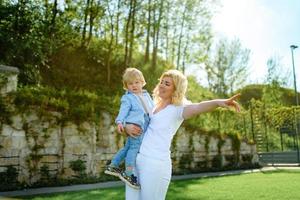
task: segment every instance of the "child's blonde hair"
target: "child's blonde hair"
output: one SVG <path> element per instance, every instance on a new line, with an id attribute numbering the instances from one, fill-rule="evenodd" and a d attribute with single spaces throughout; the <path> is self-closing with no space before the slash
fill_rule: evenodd
<path id="1" fill-rule="evenodd" d="M 126 91 L 128 89 L 127 84 L 130 82 L 134 82 L 132 81 L 138 80 L 142 82 L 143 86 L 147 85 L 146 84 L 144 77 L 141 71 L 135 68 L 127 68 L 124 73 L 123 76 L 123 87 Z"/>
<path id="2" fill-rule="evenodd" d="M 159 96 L 159 87 L 160 83 L 164 77 L 171 77 L 174 85 L 174 89 L 175 89 L 173 93 L 171 103 L 178 106 L 181 105 L 182 105 L 188 102 L 185 97 L 185 95 L 187 88 L 188 82 L 186 76 L 179 71 L 177 70 L 169 70 L 165 72 L 164 72 L 160 78 L 158 83 L 153 91 L 153 96 L 155 103 L 159 103 L 161 100 L 161 98 Z"/>

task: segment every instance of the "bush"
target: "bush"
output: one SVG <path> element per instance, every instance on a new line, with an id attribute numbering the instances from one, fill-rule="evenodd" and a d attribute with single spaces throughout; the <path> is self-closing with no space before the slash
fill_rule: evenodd
<path id="1" fill-rule="evenodd" d="M 46 111 L 55 111 L 63 113 L 63 117 L 62 121 L 74 121 L 78 123 L 88 120 L 93 121 L 97 121 L 98 118 L 103 110 L 107 111 L 114 115 L 118 109 L 120 99 L 119 96 L 115 96 L 109 97 L 102 94 L 98 94 L 91 92 L 87 91 L 57 90 L 53 88 L 45 87 L 27 87 L 29 86 L 20 88 L 14 95 L 14 102 L 20 112 L 24 112 L 24 110 L 28 110 L 32 106 L 38 107 L 41 112 Z M 0 110 L 1 108 L 1 100 L 0 102 Z"/>
<path id="2" fill-rule="evenodd" d="M 86 175 L 85 172 L 86 168 L 85 161 L 78 159 L 79 160 L 71 161 L 70 162 L 70 167 L 76 174 L 78 178 L 83 177 Z"/>
<path id="3" fill-rule="evenodd" d="M 8 166 L 5 172 L 0 172 L 0 190 L 3 191 L 10 190 L 17 187 L 18 183 L 17 177 L 18 179 L 18 173 L 17 169 L 13 166 Z"/>

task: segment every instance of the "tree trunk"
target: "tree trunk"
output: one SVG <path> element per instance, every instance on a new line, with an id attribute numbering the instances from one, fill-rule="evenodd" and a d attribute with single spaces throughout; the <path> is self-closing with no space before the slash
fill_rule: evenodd
<path id="1" fill-rule="evenodd" d="M 108 9 L 107 8 L 108 12 L 108 13 L 110 17 L 110 31 L 111 29 L 110 39 L 109 43 L 108 50 L 105 62 L 106 69 L 107 71 L 107 84 L 110 84 L 111 80 L 111 61 L 110 63 L 112 53 L 113 51 L 113 44 L 115 39 L 114 36 L 114 16 L 111 12 L 109 8 Z"/>
<path id="2" fill-rule="evenodd" d="M 145 63 L 148 63 L 150 59 L 150 39 L 151 23 L 151 6 L 152 8 L 151 3 L 152 3 L 151 0 L 148 0 L 148 16 L 147 21 L 148 21 L 147 25 L 146 40 L 145 55 L 144 59 Z"/>
<path id="3" fill-rule="evenodd" d="M 181 54 L 181 44 L 183 36 L 183 30 L 185 23 L 184 25 L 185 21 L 185 17 L 187 8 L 187 5 L 185 5 L 185 6 L 182 17 L 181 28 L 179 38 L 177 53 L 177 58 L 176 69 L 179 69 Z"/>
<path id="4" fill-rule="evenodd" d="M 26 1 L 24 0 L 19 0 L 17 5 L 17 9 L 15 18 L 14 27 L 17 37 L 18 37 L 23 34 L 22 31 L 21 27 L 20 29 L 20 24 L 22 24 L 22 18 L 24 15 L 26 4 Z"/>
<path id="5" fill-rule="evenodd" d="M 158 43 L 159 39 L 160 25 L 162 17 L 163 9 L 163 4 L 164 0 L 161 0 L 160 3 L 159 11 L 159 15 L 157 20 L 158 21 L 154 23 L 155 28 L 154 31 L 154 38 L 152 57 L 152 67 L 155 71 L 156 67 L 157 61 Z"/>
<path id="6" fill-rule="evenodd" d="M 121 11 L 120 13 L 121 4 L 121 0 L 118 0 L 117 9 L 116 23 L 116 27 L 115 34 L 116 35 L 115 38 L 115 44 L 117 45 L 119 42 L 119 25 L 120 17 Z"/>
<path id="7" fill-rule="evenodd" d="M 91 0 L 90 4 L 89 15 L 90 13 L 89 24 L 89 35 L 87 40 L 86 45 L 89 46 L 93 33 L 94 21 L 97 15 L 98 15 L 100 0 L 98 3 L 96 6 L 98 7 L 94 8 L 93 6 L 94 2 L 95 1 Z"/>
<path id="8" fill-rule="evenodd" d="M 54 33 L 55 25 L 56 27 L 56 19 L 58 11 L 57 7 L 58 5 L 57 0 L 55 0 L 54 3 L 52 10 L 52 16 L 50 26 L 50 36 L 52 37 Z"/>
<path id="9" fill-rule="evenodd" d="M 44 18 L 47 23 L 48 23 L 49 12 L 48 11 L 49 7 L 49 3 L 48 0 L 44 0 L 45 13 L 44 14 L 45 18 Z"/>
<path id="10" fill-rule="evenodd" d="M 82 35 L 82 40 L 81 45 L 82 47 L 85 46 L 86 34 L 87 20 L 89 12 L 89 10 L 90 0 L 87 0 L 86 3 L 86 8 L 84 12 L 84 21 Z"/>
<path id="11" fill-rule="evenodd" d="M 137 8 L 136 7 L 137 1 L 135 0 L 133 0 L 132 17 L 131 23 L 130 40 L 129 45 L 129 49 L 128 64 L 131 64 L 132 62 L 133 48 L 134 44 L 135 28 L 135 23 L 136 23 L 135 19 L 136 11 Z"/>
<path id="12" fill-rule="evenodd" d="M 132 4 L 133 0 L 131 0 L 130 3 L 130 7 L 128 16 L 125 30 L 125 55 L 124 62 L 126 67 L 127 67 L 129 63 L 128 61 L 129 59 L 128 60 L 129 54 L 128 50 L 129 36 L 129 32 L 130 24 L 132 16 Z"/>
<path id="13" fill-rule="evenodd" d="M 165 13 L 167 13 L 165 25 L 166 28 L 165 33 L 166 44 L 165 49 L 165 56 L 166 60 L 169 60 L 169 19 L 170 7 L 170 3 L 168 0 L 166 8 L 167 12 Z"/>
<path id="14" fill-rule="evenodd" d="M 184 48 L 183 56 L 182 61 L 182 71 L 184 75 L 185 73 L 185 65 L 187 60 L 186 59 L 188 53 L 189 39 L 186 43 L 185 47 Z M 188 32 L 187 38 L 189 38 L 189 34 Z"/>

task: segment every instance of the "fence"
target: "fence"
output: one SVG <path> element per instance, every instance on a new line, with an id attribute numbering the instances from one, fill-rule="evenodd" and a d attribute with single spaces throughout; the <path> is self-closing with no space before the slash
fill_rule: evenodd
<path id="1" fill-rule="evenodd" d="M 267 107 L 266 105 L 259 101 L 252 100 L 249 104 L 248 108 L 239 114 L 232 112 L 224 111 L 221 109 L 211 114 L 209 117 L 205 116 L 203 125 L 211 126 L 208 128 L 215 127 L 220 132 L 230 132 L 235 131 L 242 137 L 252 140 L 256 143 L 258 152 L 262 160 L 267 161 L 272 160 L 273 164 L 277 159 L 277 162 L 284 162 L 288 161 L 292 163 L 300 163 L 299 147 L 300 113 L 300 106 L 284 107 L 285 106 L 275 107 Z M 280 154 L 280 152 L 291 152 L 287 153 Z M 283 157 L 288 157 L 284 161 Z"/>

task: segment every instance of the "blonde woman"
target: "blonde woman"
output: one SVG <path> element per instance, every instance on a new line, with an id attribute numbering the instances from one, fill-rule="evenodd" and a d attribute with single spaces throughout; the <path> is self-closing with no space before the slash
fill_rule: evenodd
<path id="1" fill-rule="evenodd" d="M 167 191 L 171 178 L 172 167 L 171 163 L 170 148 L 173 137 L 184 120 L 205 112 L 209 112 L 218 107 L 234 107 L 239 112 L 239 106 L 235 100 L 240 95 L 236 95 L 228 99 L 217 99 L 209 101 L 205 101 L 198 103 L 193 103 L 185 104 L 185 94 L 187 87 L 187 79 L 182 73 L 176 70 L 169 70 L 160 76 L 160 81 L 155 88 L 153 92 L 155 104 L 152 115 L 150 115 L 150 123 L 145 134 L 138 154 L 136 160 L 137 170 L 139 182 L 141 186 L 141 190 L 135 190 L 126 186 L 126 200 L 164 200 L 167 193 Z M 126 132 L 133 137 L 139 135 L 140 130 L 137 126 L 131 125 L 126 125 Z"/>

